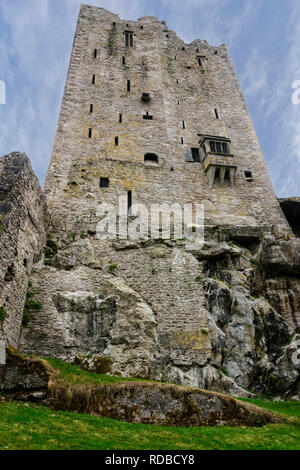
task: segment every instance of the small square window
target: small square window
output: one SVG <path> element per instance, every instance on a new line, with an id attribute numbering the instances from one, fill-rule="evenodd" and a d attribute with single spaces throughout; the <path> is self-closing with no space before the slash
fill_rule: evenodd
<path id="1" fill-rule="evenodd" d="M 109 179 L 105 177 L 101 177 L 100 180 L 100 187 L 103 188 L 108 188 L 109 186 Z"/>
<path id="2" fill-rule="evenodd" d="M 252 180 L 253 178 L 252 172 L 250 171 L 245 171 L 244 174 L 245 174 L 245 178 L 248 180 Z"/>

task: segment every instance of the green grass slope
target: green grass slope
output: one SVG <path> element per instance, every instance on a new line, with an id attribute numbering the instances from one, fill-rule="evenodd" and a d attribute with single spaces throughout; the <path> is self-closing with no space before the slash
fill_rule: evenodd
<path id="1" fill-rule="evenodd" d="M 9 402 L 2 400 L 0 404 L 0 450 L 13 450 L 36 449 L 48 450 L 63 449 L 81 450 L 85 449 L 126 450 L 189 450 L 234 449 L 238 450 L 255 449 L 279 449 L 300 450 L 300 404 L 293 402 L 275 403 L 267 402 L 259 403 L 264 407 L 288 416 L 286 423 L 278 425 L 268 425 L 260 428 L 240 427 L 231 428 L 226 426 L 214 427 L 197 427 L 185 428 L 138 424 L 132 424 L 111 419 L 61 411 L 56 411 L 40 406 L 16 402 Z M 248 400 L 256 404 L 257 400 Z"/>
<path id="2" fill-rule="evenodd" d="M 220 450 L 233 449 L 239 450 L 256 449 L 273 449 L 300 450 L 300 402 L 277 402 L 254 399 L 242 399 L 248 402 L 262 407 L 279 414 L 285 418 L 283 424 L 271 424 L 260 428 L 248 427 L 230 427 L 226 426 L 212 427 L 192 427 L 188 428 L 150 425 L 146 424 L 134 424 L 116 420 L 88 415 L 61 411 L 55 411 L 42 406 L 10 401 L 0 397 L 0 450 L 15 450 L 34 449 L 51 450 L 64 449 L 81 450 L 85 449 L 126 450 L 205 450 L 216 449 Z M 57 378 L 71 385 L 92 385 L 137 380 L 132 378 L 127 379 L 82 371 L 78 366 L 71 365 L 55 359 L 47 359 L 54 369 Z"/>

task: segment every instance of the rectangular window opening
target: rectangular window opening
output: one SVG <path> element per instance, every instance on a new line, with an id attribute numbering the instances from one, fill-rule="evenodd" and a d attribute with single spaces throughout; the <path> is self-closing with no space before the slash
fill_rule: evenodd
<path id="1" fill-rule="evenodd" d="M 96 60 L 98 52 L 97 49 L 94 49 L 94 56 L 93 56 Z"/>
<path id="2" fill-rule="evenodd" d="M 219 119 L 219 116 L 217 108 L 214 109 L 215 113 L 216 119 Z"/>
<path id="3" fill-rule="evenodd" d="M 199 148 L 191 148 L 192 156 L 194 162 L 200 162 L 200 159 Z"/>
<path id="4" fill-rule="evenodd" d="M 182 122 L 183 129 L 187 128 L 185 126 L 185 121 L 182 121 Z"/>
<path id="5" fill-rule="evenodd" d="M 222 143 L 222 149 L 223 153 L 230 153 L 228 151 L 228 147 L 227 143 Z"/>
<path id="6" fill-rule="evenodd" d="M 125 31 L 125 46 L 128 47 L 133 47 L 133 34 L 134 34 L 133 32 Z"/>
<path id="7" fill-rule="evenodd" d="M 90 113 L 93 113 L 93 104 L 90 104 Z"/>
<path id="8" fill-rule="evenodd" d="M 245 174 L 245 178 L 249 180 L 252 180 L 253 178 L 252 172 L 250 171 L 245 171 L 244 174 Z"/>
<path id="9" fill-rule="evenodd" d="M 95 75 L 93 75 L 92 78 L 92 84 L 95 84 Z"/>
<path id="10" fill-rule="evenodd" d="M 221 153 L 221 143 L 220 142 L 216 142 L 216 149 L 218 153 Z"/>
<path id="11" fill-rule="evenodd" d="M 118 146 L 119 142 L 119 138 L 117 137 L 115 137 L 115 145 Z"/>
<path id="12" fill-rule="evenodd" d="M 152 120 L 153 118 L 153 116 L 148 114 L 150 113 L 148 112 L 147 110 L 145 115 L 143 115 L 143 119 L 148 120 Z"/>
<path id="13" fill-rule="evenodd" d="M 100 187 L 103 188 L 108 188 L 109 186 L 109 178 L 105 177 L 101 177 L 100 180 Z"/>
<path id="14" fill-rule="evenodd" d="M 211 141 L 209 142 L 210 146 L 210 150 L 211 152 L 215 152 L 216 151 L 215 146 L 215 142 Z"/>
<path id="15" fill-rule="evenodd" d="M 125 56 L 123 56 L 122 59 L 122 64 L 125 65 L 126 61 Z"/>
<path id="16" fill-rule="evenodd" d="M 127 91 L 130 92 L 130 80 L 127 80 Z"/>
<path id="17" fill-rule="evenodd" d="M 122 123 L 122 115 L 120 112 L 119 117 L 119 122 Z"/>
<path id="18" fill-rule="evenodd" d="M 88 131 L 88 137 L 91 138 L 92 138 L 92 128 L 89 128 Z"/>
<path id="19" fill-rule="evenodd" d="M 181 139 L 181 144 L 185 143 L 184 142 L 182 136 Z"/>

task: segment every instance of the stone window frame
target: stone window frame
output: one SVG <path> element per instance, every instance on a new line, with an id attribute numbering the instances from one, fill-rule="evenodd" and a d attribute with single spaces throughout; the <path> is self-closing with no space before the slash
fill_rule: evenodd
<path id="1" fill-rule="evenodd" d="M 133 44 L 134 31 L 126 30 L 125 30 L 123 34 L 124 34 L 125 38 L 125 47 L 130 48 L 132 48 L 134 43 Z"/>

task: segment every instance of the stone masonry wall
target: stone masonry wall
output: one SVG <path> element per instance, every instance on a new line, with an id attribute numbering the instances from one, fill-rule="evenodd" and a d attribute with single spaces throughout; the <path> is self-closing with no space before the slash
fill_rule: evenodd
<path id="1" fill-rule="evenodd" d="M 38 181 L 32 170 L 28 157 L 24 153 L 14 152 L 0 158 L 0 306 L 2 314 L 0 325 L 0 339 L 15 347 L 18 346 L 19 337 L 25 299 L 33 263 L 39 259 L 46 241 L 46 229 L 49 225 L 49 218 L 44 197 Z"/>
<path id="2" fill-rule="evenodd" d="M 45 184 L 46 193 L 55 231 L 84 231 L 88 227 L 95 231 L 97 206 L 102 202 L 117 204 L 118 198 L 129 190 L 133 192 L 133 201 L 148 204 L 156 202 L 205 203 L 206 218 L 213 223 L 244 225 L 286 223 L 274 194 L 257 138 L 226 46 L 214 47 L 201 40 L 186 44 L 156 18 L 145 16 L 136 21 L 121 20 L 118 16 L 103 9 L 83 5 L 80 11 L 52 156 Z M 231 150 L 237 170 L 233 188 L 226 179 L 223 187 L 217 180 L 211 190 L 203 163 L 190 161 L 191 147 L 199 148 L 200 133 L 231 138 Z M 159 160 L 158 164 L 144 164 L 145 153 L 155 153 Z M 134 32 L 133 47 L 125 47 L 125 30 Z M 100 177 L 107 177 L 110 181 L 109 188 L 99 188 Z M 150 102 L 141 101 L 142 93 L 150 93 Z M 245 180 L 245 170 L 252 172 L 253 180 Z M 146 112 L 153 117 L 152 121 L 143 119 Z M 197 59 L 202 56 L 200 67 Z M 130 91 L 126 90 L 130 79 Z M 89 139 L 89 128 L 93 133 Z M 98 55 L 94 59 L 95 48 Z M 219 119 L 215 115 L 216 107 Z M 114 144 L 118 136 L 118 145 Z"/>

